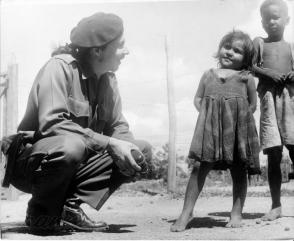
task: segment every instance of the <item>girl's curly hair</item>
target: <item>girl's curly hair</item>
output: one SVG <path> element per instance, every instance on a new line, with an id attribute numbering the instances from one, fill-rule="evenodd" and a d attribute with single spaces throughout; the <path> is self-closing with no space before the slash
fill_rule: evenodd
<path id="1" fill-rule="evenodd" d="M 241 68 L 248 69 L 252 68 L 254 56 L 255 55 L 254 46 L 252 41 L 248 34 L 245 33 L 239 30 L 233 30 L 224 36 L 220 42 L 216 56 L 215 55 L 216 59 L 219 59 L 219 55 L 221 48 L 225 45 L 229 43 L 230 44 L 235 40 L 239 40 L 243 42 L 244 56 L 243 63 L 243 67 Z"/>

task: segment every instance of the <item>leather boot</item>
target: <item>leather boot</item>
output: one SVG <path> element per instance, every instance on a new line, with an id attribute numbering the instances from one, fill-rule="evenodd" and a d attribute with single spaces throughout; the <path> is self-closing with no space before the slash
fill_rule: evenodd
<path id="1" fill-rule="evenodd" d="M 67 201 L 65 205 L 64 206 L 61 219 L 62 219 L 62 223 L 66 226 L 73 229 L 83 231 L 103 231 L 109 229 L 108 225 L 104 222 L 96 222 L 90 219 L 80 207 L 79 203 L 77 202 Z"/>

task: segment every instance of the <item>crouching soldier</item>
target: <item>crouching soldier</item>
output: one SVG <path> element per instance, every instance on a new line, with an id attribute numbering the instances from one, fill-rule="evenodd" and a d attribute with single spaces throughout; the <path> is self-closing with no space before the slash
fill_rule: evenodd
<path id="1" fill-rule="evenodd" d="M 52 53 L 52 57 L 40 70 L 33 84 L 29 97 L 26 112 L 18 128 L 18 134 L 3 138 L 2 143 L 2 150 L 7 156 L 7 160 L 3 185 L 7 186 L 11 184 L 22 191 L 32 194 L 27 210 L 25 223 L 34 231 L 55 231 L 59 229 L 61 221 L 73 228 L 87 231 L 107 229 L 107 224 L 103 222 L 94 222 L 80 209 L 80 204 L 84 202 L 99 210 L 112 193 L 123 183 L 133 177 L 136 172 L 140 172 L 141 168 L 133 157 L 132 153 L 134 149 L 148 162 L 151 158 L 151 147 L 147 142 L 135 140 L 122 113 L 121 100 L 114 72 L 118 69 L 123 58 L 129 53 L 125 45 L 122 19 L 114 14 L 97 13 L 80 21 L 72 30 L 70 34 L 71 43 L 65 46 L 60 47 Z"/>

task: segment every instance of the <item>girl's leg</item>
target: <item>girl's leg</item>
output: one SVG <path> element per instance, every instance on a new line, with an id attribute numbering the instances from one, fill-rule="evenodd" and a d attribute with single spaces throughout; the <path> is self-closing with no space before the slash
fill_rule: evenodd
<path id="1" fill-rule="evenodd" d="M 242 212 L 247 192 L 247 174 L 246 169 L 244 165 L 237 164 L 232 167 L 231 172 L 232 179 L 233 183 L 233 206 L 232 208 L 230 220 L 226 226 L 227 227 L 234 228 L 241 227 L 242 223 Z"/>
<path id="2" fill-rule="evenodd" d="M 207 175 L 212 168 L 214 164 L 205 162 L 201 162 L 200 167 L 199 166 L 199 165 L 194 167 L 191 174 L 187 187 L 185 197 L 183 209 L 181 215 L 171 227 L 171 231 L 174 232 L 178 232 L 183 231 L 185 230 L 188 223 L 190 221 L 193 216 L 193 209 L 195 205 L 195 203 L 202 189 Z"/>
<path id="3" fill-rule="evenodd" d="M 268 151 L 268 180 L 271 194 L 272 202 L 272 206 L 270 212 L 265 215 L 261 218 L 264 221 L 271 221 L 281 217 L 282 213 L 281 208 L 281 203 L 280 199 L 281 193 L 281 184 L 282 180 L 281 169 L 280 165 L 282 157 L 282 151 L 280 147 L 276 147 L 278 148 L 272 148 L 272 149 Z"/>

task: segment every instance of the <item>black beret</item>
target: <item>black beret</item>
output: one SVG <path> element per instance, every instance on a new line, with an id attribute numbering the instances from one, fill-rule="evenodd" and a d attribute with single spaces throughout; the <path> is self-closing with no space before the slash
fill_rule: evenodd
<path id="1" fill-rule="evenodd" d="M 70 36 L 71 43 L 77 46 L 82 47 L 99 47 L 104 45 L 114 40 L 123 34 L 123 22 L 121 18 L 114 14 L 111 14 L 99 12 L 87 17 L 82 19 L 77 25 L 77 26 L 72 29 Z"/>

